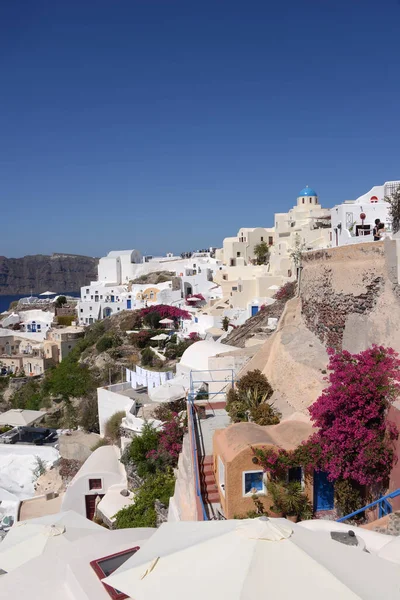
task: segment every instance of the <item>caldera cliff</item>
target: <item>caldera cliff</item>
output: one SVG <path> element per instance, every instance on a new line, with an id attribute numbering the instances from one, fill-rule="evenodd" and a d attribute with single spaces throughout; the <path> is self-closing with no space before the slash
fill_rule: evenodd
<path id="1" fill-rule="evenodd" d="M 7 258 L 0 255 L 0 295 L 38 294 L 48 290 L 56 292 L 69 292 L 78 291 L 80 287 L 97 278 L 97 270 L 98 258 L 67 254 L 52 254 L 51 256 L 45 255 L 35 255 L 18 258 Z"/>

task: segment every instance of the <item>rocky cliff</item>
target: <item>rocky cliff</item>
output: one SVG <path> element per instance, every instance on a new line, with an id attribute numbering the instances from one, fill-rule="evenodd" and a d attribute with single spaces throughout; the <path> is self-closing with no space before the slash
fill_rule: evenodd
<path id="1" fill-rule="evenodd" d="M 332 347 L 338 350 L 344 349 L 354 353 L 364 350 L 373 344 L 392 346 L 395 350 L 400 351 L 400 287 L 393 264 L 398 258 L 390 252 L 393 241 L 367 243 L 310 252 L 305 255 L 303 262 L 301 289 L 302 315 L 307 328 L 315 334 L 325 347 Z"/>
<path id="2" fill-rule="evenodd" d="M 42 255 L 27 256 L 20 258 L 12 258 L 0 257 L 0 295 L 12 295 L 33 293 L 38 294 L 48 290 L 56 292 L 69 292 L 78 291 L 80 287 L 97 278 L 97 269 L 98 259 L 90 257 L 64 254 L 54 254 L 50 256 Z"/>

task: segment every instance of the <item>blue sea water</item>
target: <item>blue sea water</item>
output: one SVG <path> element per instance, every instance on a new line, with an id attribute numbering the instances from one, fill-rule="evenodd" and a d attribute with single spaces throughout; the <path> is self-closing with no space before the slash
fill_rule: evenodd
<path id="1" fill-rule="evenodd" d="M 0 314 L 4 311 L 8 310 L 9 307 L 11 303 L 12 302 L 28 296 L 30 295 L 28 294 L 22 294 L 20 295 L 0 295 Z M 74 297 L 79 297 L 79 292 L 61 292 L 56 295 L 63 294 L 68 295 Z"/>

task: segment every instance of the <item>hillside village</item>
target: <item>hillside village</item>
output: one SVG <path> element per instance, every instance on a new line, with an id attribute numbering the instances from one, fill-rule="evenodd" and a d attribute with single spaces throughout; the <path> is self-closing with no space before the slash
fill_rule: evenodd
<path id="1" fill-rule="evenodd" d="M 54 294 L 21 300 L 0 318 L 0 538 L 0 594 L 27 595 L 30 573 L 37 573 L 31 597 L 49 598 L 55 585 L 61 586 L 60 598 L 149 598 L 163 579 L 167 588 L 185 573 L 185 561 L 202 557 L 203 569 L 211 569 L 223 547 L 235 565 L 233 552 L 243 550 L 238 541 L 274 540 L 280 551 L 263 550 L 265 560 L 288 561 L 292 546 L 329 572 L 331 597 L 377 598 L 369 593 L 379 578 L 381 598 L 397 598 L 400 537 L 400 439 L 400 230 L 400 180 L 377 185 L 353 201 L 344 199 L 331 209 L 323 208 L 315 189 L 304 187 L 290 212 L 275 214 L 272 226 L 242 227 L 235 236 L 221 240 L 221 247 L 161 257 L 143 256 L 139 250 L 112 250 L 98 262 L 98 277 L 81 287 L 79 300 Z M 352 580 L 342 575 L 352 560 L 366 577 Z M 46 528 L 46 544 L 36 543 L 34 532 Z M 200 547 L 209 534 L 210 555 L 203 557 Z M 214 541 L 225 535 L 233 550 Z M 327 589 L 322 578 L 314 590 Z M 185 547 L 190 535 L 194 548 Z M 67 542 L 57 546 L 60 535 Z"/>

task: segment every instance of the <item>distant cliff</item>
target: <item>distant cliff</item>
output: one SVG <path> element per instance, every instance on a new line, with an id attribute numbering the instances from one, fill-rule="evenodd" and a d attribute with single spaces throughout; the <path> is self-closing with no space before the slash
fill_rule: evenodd
<path id="1" fill-rule="evenodd" d="M 13 295 L 34 293 L 39 294 L 48 290 L 55 292 L 69 292 L 78 291 L 80 287 L 97 278 L 97 269 L 98 259 L 84 256 L 64 254 L 54 254 L 50 256 L 44 255 L 27 256 L 20 258 L 8 258 L 0 256 L 0 295 Z"/>

